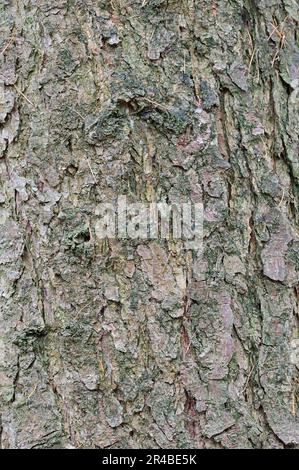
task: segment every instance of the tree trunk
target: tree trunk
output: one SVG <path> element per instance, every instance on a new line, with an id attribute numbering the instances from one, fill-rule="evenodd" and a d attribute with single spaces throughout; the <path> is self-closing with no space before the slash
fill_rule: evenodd
<path id="1" fill-rule="evenodd" d="M 1 303 L 0 320 L 1 448 L 98 448 L 266 448 L 299 447 L 298 374 L 298 282 L 299 262 L 298 211 L 299 11 L 295 0 L 16 0 L 0 1 L 0 178 L 0 281 Z M 203 253 L 185 250 L 183 241 L 168 239 L 100 239 L 96 234 L 97 208 L 101 202 L 114 202 L 122 194 L 131 202 L 190 200 L 205 205 Z"/>

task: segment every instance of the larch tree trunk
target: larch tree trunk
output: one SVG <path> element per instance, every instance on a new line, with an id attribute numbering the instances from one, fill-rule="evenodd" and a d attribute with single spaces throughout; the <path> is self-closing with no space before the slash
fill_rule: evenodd
<path id="1" fill-rule="evenodd" d="M 298 199 L 299 67 L 298 4 L 294 0 L 0 0 L 0 38 L 0 358 L 1 448 L 268 448 L 299 447 L 298 374 L 298 280 L 299 266 Z M 132 202 L 170 202 L 184 198 L 205 205 L 203 254 L 186 250 L 179 239 L 100 239 L 96 233 L 98 204 L 113 201 L 123 194 Z"/>

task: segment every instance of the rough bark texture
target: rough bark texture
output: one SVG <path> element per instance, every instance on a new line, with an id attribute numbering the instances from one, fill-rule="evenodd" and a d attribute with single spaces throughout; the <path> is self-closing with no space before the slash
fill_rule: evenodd
<path id="1" fill-rule="evenodd" d="M 0 110 L 0 267 L 1 447 L 6 448 L 73 447 L 198 448 L 266 448 L 299 447 L 298 361 L 291 359 L 291 347 L 298 336 L 298 283 L 299 261 L 298 207 L 299 11 L 295 0 L 0 0 L 0 84 L 5 88 Z M 96 208 L 100 202 L 115 200 L 122 193 L 134 202 L 171 201 L 185 197 L 205 203 L 204 256 L 184 251 L 181 243 L 162 240 L 98 240 L 95 234 Z"/>

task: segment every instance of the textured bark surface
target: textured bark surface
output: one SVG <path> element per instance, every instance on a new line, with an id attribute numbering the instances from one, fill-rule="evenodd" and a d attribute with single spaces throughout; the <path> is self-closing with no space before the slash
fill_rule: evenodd
<path id="1" fill-rule="evenodd" d="M 295 0 L 0 0 L 0 85 L 4 91 L 0 105 L 0 322 L 1 448 L 77 447 L 194 448 L 266 448 L 299 447 L 298 364 L 292 355 L 292 345 L 298 337 L 299 251 L 298 212 L 299 10 Z M 205 203 L 204 256 L 185 251 L 181 243 L 162 240 L 98 240 L 95 233 L 96 207 L 101 202 L 115 200 L 120 193 L 133 202 L 174 201 L 184 197 Z"/>

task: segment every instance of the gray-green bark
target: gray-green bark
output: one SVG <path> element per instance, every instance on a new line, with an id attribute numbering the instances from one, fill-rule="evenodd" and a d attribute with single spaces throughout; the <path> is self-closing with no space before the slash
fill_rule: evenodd
<path id="1" fill-rule="evenodd" d="M 0 110 L 0 287 L 1 299 L 0 322 L 1 444 L 3 448 L 60 447 L 272 448 L 299 446 L 298 393 L 298 361 L 290 354 L 298 336 L 298 188 L 299 14 L 296 0 L 0 0 L 0 82 L 5 94 Z M 101 242 L 95 237 L 95 208 L 100 202 L 113 200 L 121 193 L 137 203 L 182 198 L 205 202 L 204 257 L 186 254 L 179 242 L 112 240 Z"/>

